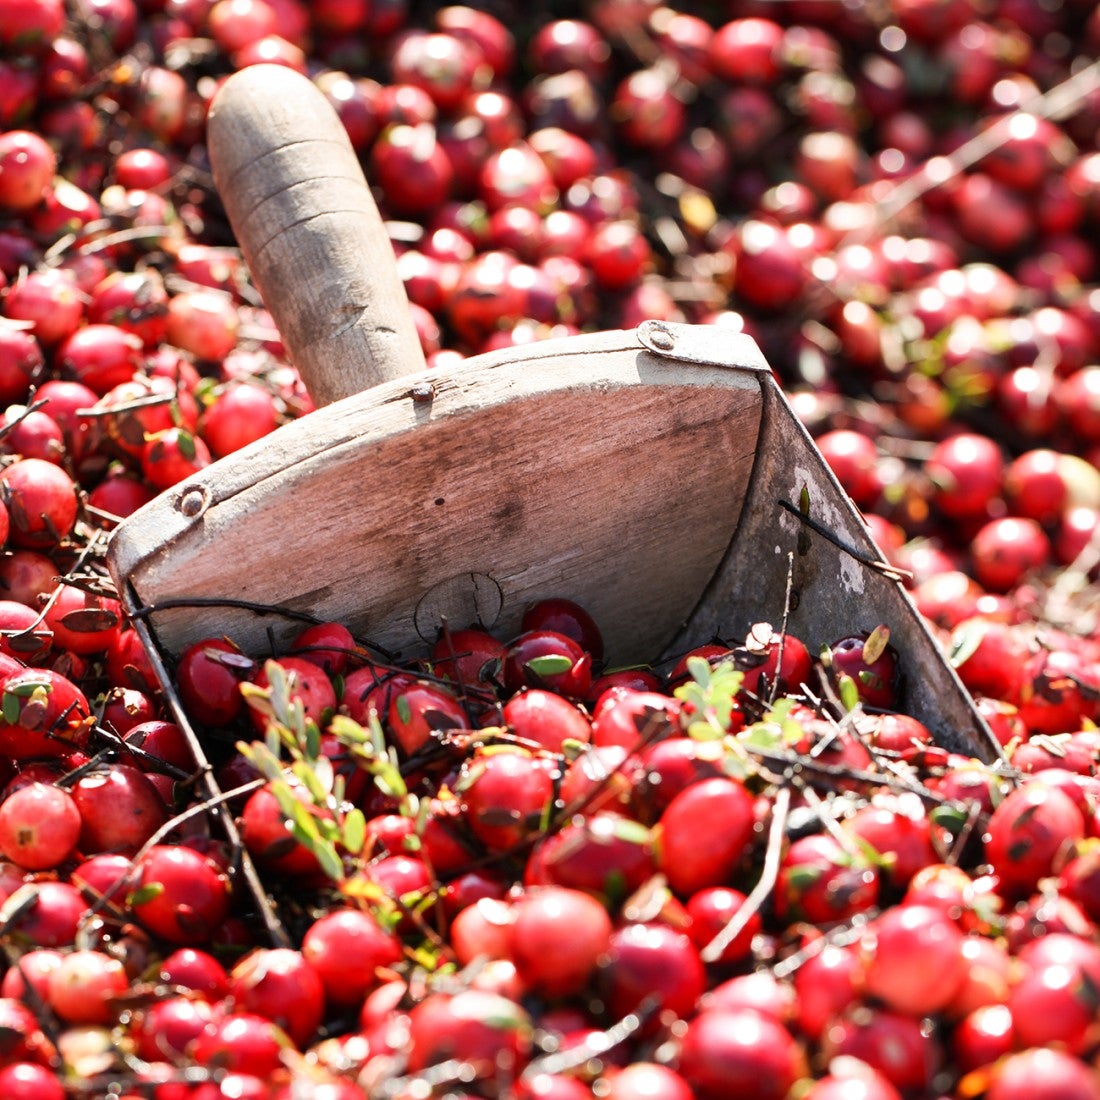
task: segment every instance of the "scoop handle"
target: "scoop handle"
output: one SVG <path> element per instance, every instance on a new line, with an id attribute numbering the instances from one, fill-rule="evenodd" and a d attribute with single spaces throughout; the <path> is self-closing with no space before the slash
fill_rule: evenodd
<path id="1" fill-rule="evenodd" d="M 327 99 L 308 78 L 282 65 L 260 64 L 234 72 L 216 93 L 208 115 L 207 140 L 215 183 L 250 271 L 287 349 L 316 405 L 323 405 L 425 368 L 424 358 L 390 240 L 342 122 Z"/>

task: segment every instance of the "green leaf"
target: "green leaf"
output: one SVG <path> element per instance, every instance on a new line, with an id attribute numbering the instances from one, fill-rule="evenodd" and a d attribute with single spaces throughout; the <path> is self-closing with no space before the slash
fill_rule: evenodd
<path id="1" fill-rule="evenodd" d="M 533 657 L 525 663 L 525 667 L 533 674 L 541 678 L 568 672 L 573 666 L 573 661 L 568 656 L 557 654 L 548 654 Z"/>
<path id="2" fill-rule="evenodd" d="M 375 783 L 379 790 L 387 796 L 402 800 L 408 795 L 407 787 L 401 774 L 399 766 L 392 760 L 379 761 L 373 768 Z"/>
<path id="3" fill-rule="evenodd" d="M 0 711 L 5 722 L 10 725 L 14 725 L 18 723 L 20 714 L 21 702 L 19 696 L 10 690 L 3 692 L 2 704 L 0 704 Z"/>
<path id="4" fill-rule="evenodd" d="M 855 680 L 847 674 L 841 674 L 838 684 L 841 702 L 847 711 L 855 710 L 860 704 L 860 697 L 858 687 Z"/>
<path id="5" fill-rule="evenodd" d="M 572 738 L 567 738 L 562 741 L 560 750 L 564 758 L 566 763 L 570 763 L 584 754 L 588 748 L 588 743 Z"/>
<path id="6" fill-rule="evenodd" d="M 312 762 L 313 771 L 321 788 L 325 793 L 325 801 L 330 805 L 333 801 L 333 796 L 335 788 L 336 774 L 332 759 L 320 753 Z"/>
<path id="7" fill-rule="evenodd" d="M 303 809 L 285 779 L 275 779 L 269 785 L 269 790 L 279 804 L 280 810 L 285 820 L 289 822 L 293 821 L 299 810 Z"/>
<path id="8" fill-rule="evenodd" d="M 328 792 L 322 784 L 314 769 L 308 761 L 296 761 L 291 767 L 291 771 L 300 781 L 309 793 L 315 804 L 322 806 L 326 804 Z"/>
<path id="9" fill-rule="evenodd" d="M 182 456 L 189 461 L 193 461 L 196 456 L 196 446 L 194 438 L 189 432 L 181 430 L 177 432 L 177 445 Z"/>
<path id="10" fill-rule="evenodd" d="M 273 780 L 281 780 L 285 775 L 285 768 L 278 756 L 270 750 L 269 746 L 263 742 L 254 742 L 249 745 L 238 744 L 238 750 L 267 778 Z"/>
<path id="11" fill-rule="evenodd" d="M 42 691 L 48 694 L 52 691 L 52 685 L 49 681 L 33 680 L 27 679 L 7 688 L 5 693 L 9 692 L 17 697 L 28 698 L 35 694 L 35 692 Z"/>
<path id="12" fill-rule="evenodd" d="M 344 865 L 338 853 L 333 845 L 327 842 L 320 842 L 311 849 L 323 872 L 332 880 L 338 882 L 343 880 L 345 876 Z"/>
<path id="13" fill-rule="evenodd" d="M 613 833 L 616 838 L 627 843 L 643 847 L 651 843 L 652 834 L 650 829 L 634 819 L 623 817 L 614 820 Z"/>
<path id="14" fill-rule="evenodd" d="M 976 652 L 988 629 L 988 621 L 976 617 L 967 620 L 955 629 L 951 637 L 951 642 L 948 654 L 948 660 L 952 667 L 958 669 Z"/>
<path id="15" fill-rule="evenodd" d="M 342 842 L 345 849 L 352 855 L 359 855 L 363 849 L 366 838 L 366 819 L 363 811 L 356 807 L 346 813 L 342 828 Z"/>
<path id="16" fill-rule="evenodd" d="M 329 727 L 330 732 L 345 746 L 356 746 L 369 743 L 371 739 L 369 732 L 361 725 L 346 715 L 334 715 Z"/>
<path id="17" fill-rule="evenodd" d="M 703 720 L 690 722 L 685 732 L 689 738 L 697 742 L 720 741 L 724 736 L 723 730 L 717 729 L 711 722 Z"/>
<path id="18" fill-rule="evenodd" d="M 953 836 L 959 836 L 970 818 L 968 812 L 961 806 L 945 803 L 936 806 L 929 810 L 928 817 L 931 823 L 945 830 Z"/>
<path id="19" fill-rule="evenodd" d="M 407 724 L 410 722 L 412 717 L 411 706 L 406 696 L 400 694 L 397 698 L 395 703 L 399 719 L 402 723 Z"/>
<path id="20" fill-rule="evenodd" d="M 307 758 L 311 760 L 318 760 L 321 756 L 321 734 L 318 725 L 312 721 L 307 721 L 305 729 L 305 741 L 304 748 Z"/>
<path id="21" fill-rule="evenodd" d="M 766 721 L 751 724 L 737 735 L 737 740 L 746 746 L 767 751 L 772 751 L 784 747 L 784 740 L 782 726 L 777 723 Z"/>
<path id="22" fill-rule="evenodd" d="M 881 624 L 873 629 L 863 644 L 862 657 L 866 664 L 872 665 L 882 657 L 886 651 L 890 640 L 890 630 L 885 624 Z"/>
<path id="23" fill-rule="evenodd" d="M 788 884 L 798 891 L 803 891 L 814 885 L 824 874 L 824 869 L 810 865 L 799 865 L 790 868 L 786 876 Z"/>
<path id="24" fill-rule="evenodd" d="M 751 775 L 755 774 L 744 754 L 728 752 L 721 759 L 721 771 L 724 776 L 741 781 L 748 779 Z"/>
<path id="25" fill-rule="evenodd" d="M 131 908 L 147 904 L 163 894 L 166 889 L 161 882 L 151 882 L 142 885 L 127 896 L 127 907 Z"/>
<path id="26" fill-rule="evenodd" d="M 264 743 L 267 750 L 273 757 L 280 758 L 282 754 L 283 736 L 284 727 L 271 715 L 265 726 L 265 738 Z"/>

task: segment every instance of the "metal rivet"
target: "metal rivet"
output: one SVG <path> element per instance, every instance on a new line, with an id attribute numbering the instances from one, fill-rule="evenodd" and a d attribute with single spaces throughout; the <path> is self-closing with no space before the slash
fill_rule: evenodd
<path id="1" fill-rule="evenodd" d="M 651 331 L 650 336 L 651 343 L 658 349 L 664 351 L 670 351 L 674 347 L 675 341 L 673 334 L 666 329 L 654 326 Z"/>
<path id="2" fill-rule="evenodd" d="M 175 505 L 182 515 L 188 518 L 196 518 L 205 511 L 210 501 L 210 491 L 204 486 L 198 485 L 184 488 Z"/>
<path id="3" fill-rule="evenodd" d="M 434 387 L 430 382 L 422 381 L 415 384 L 410 391 L 414 401 L 421 402 L 425 402 L 431 400 L 434 396 Z"/>

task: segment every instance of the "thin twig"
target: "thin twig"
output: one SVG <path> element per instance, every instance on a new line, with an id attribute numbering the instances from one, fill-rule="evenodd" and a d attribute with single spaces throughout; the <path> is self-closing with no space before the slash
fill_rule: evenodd
<path id="1" fill-rule="evenodd" d="M 791 787 L 785 785 L 778 788 L 771 810 L 772 815 L 762 873 L 754 888 L 726 925 L 701 951 L 701 957 L 704 963 L 713 963 L 719 961 L 724 951 L 746 927 L 751 919 L 770 897 L 777 881 L 791 800 Z"/>
<path id="2" fill-rule="evenodd" d="M 912 578 L 912 574 L 907 570 L 897 567 L 863 552 L 843 540 L 828 528 L 803 512 L 789 501 L 779 498 L 777 504 L 796 517 L 799 521 L 824 538 L 852 558 L 888 579 L 901 581 Z"/>

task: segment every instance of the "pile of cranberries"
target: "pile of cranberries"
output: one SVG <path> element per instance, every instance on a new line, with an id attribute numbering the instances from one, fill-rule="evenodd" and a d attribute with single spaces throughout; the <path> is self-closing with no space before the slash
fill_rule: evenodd
<path id="1" fill-rule="evenodd" d="M 1100 472 L 1100 97 L 1095 79 L 1100 17 L 1089 0 L 785 0 L 574 0 L 465 4 L 404 0 L 0 0 L 0 1098 L 145 1100 L 726 1100 L 1100 1100 Z M 765 623 L 656 668 L 608 669 L 597 623 L 561 594 L 546 593 L 514 638 L 455 623 L 419 661 L 397 661 L 333 622 L 309 625 L 285 652 L 241 652 L 228 637 L 209 637 L 180 656 L 161 685 L 103 567 L 111 529 L 150 498 L 313 408 L 230 233 L 204 148 L 206 110 L 228 74 L 261 61 L 307 73 L 341 117 L 383 212 L 428 365 L 449 370 L 484 350 L 655 319 L 718 325 L 753 336 L 1004 748 L 997 767 L 946 752 L 899 703 L 919 675 L 883 627 L 815 650 Z"/>
<path id="2" fill-rule="evenodd" d="M 211 1096 L 290 1096 L 303 1078 L 322 1096 L 721 1098 L 730 1095 L 893 1098 L 965 1095 L 979 1081 L 985 1095 L 1077 1096 L 1096 1097 L 1094 984 L 1100 980 L 1097 748 L 1095 692 L 1082 706 L 1076 733 L 1053 737 L 1003 703 L 988 713 L 1005 737 L 1009 763 L 989 766 L 936 747 L 926 727 L 895 709 L 908 670 L 885 625 L 810 653 L 800 639 L 759 623 L 746 638 L 700 646 L 666 668 L 605 669 L 599 625 L 574 601 L 549 597 L 527 608 L 519 635 L 502 640 L 479 625 L 444 631 L 423 660 L 394 664 L 331 621 L 305 628 L 280 655 L 246 655 L 225 638 L 202 639 L 180 655 L 172 684 L 232 806 L 241 842 L 265 883 L 262 900 L 245 890 L 225 841 L 190 818 L 140 813 L 137 777 L 147 777 L 178 808 L 188 800 L 173 777 L 195 767 L 177 725 L 146 721 L 125 735 L 143 754 L 128 765 L 110 763 L 113 814 L 129 823 L 127 855 L 88 842 L 88 779 L 48 778 L 22 785 L 0 806 L 0 847 L 17 868 L 60 871 L 97 916 L 75 916 L 82 966 L 104 971 L 93 1005 L 66 1022 L 120 1026 L 148 1060 L 134 1082 L 206 1073 Z M 45 1004 L 64 1016 L 53 987 L 75 956 L 36 930 L 32 958 Z M 258 901 L 277 909 L 279 943 L 256 942 Z M 60 828 L 31 828 L 47 799 Z M 139 961 L 148 988 L 136 1002 L 131 987 Z"/>

